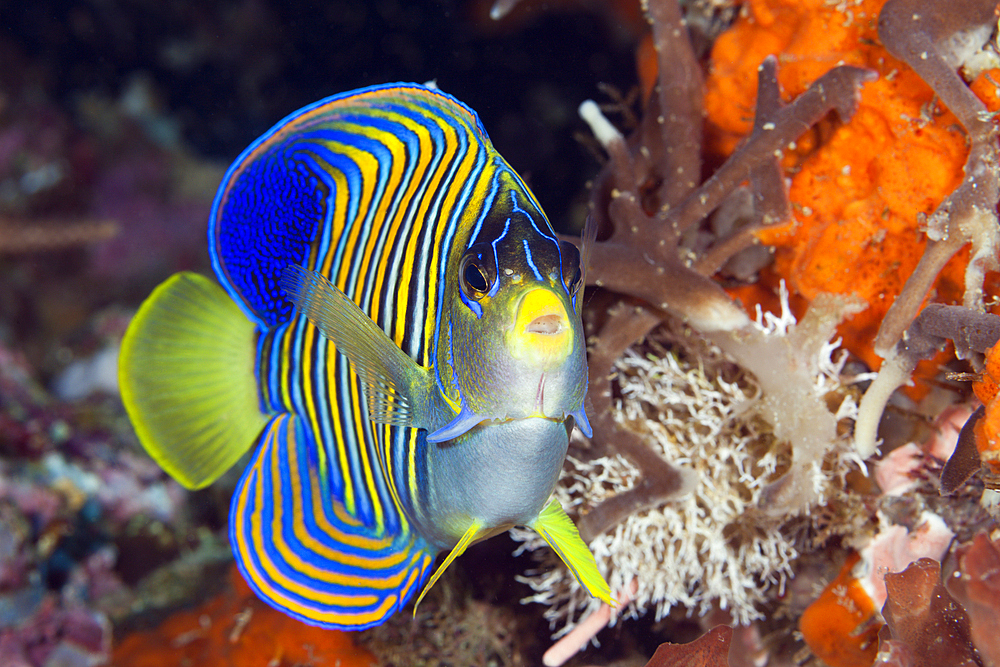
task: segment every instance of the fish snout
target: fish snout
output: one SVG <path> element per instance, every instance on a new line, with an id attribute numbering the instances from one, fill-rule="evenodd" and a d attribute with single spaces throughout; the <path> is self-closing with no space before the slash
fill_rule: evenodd
<path id="1" fill-rule="evenodd" d="M 562 300 L 552 291 L 546 288 L 538 287 L 527 292 L 522 298 L 517 306 L 514 324 L 508 335 L 508 341 L 512 355 L 517 359 L 537 366 L 548 367 L 563 362 L 572 350 L 574 335 L 568 312 Z"/>

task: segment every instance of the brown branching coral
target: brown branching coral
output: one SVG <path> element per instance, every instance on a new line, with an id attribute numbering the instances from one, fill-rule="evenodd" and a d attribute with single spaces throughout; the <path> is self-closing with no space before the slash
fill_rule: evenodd
<path id="1" fill-rule="evenodd" d="M 909 64 L 933 90 L 964 127 L 971 146 L 964 170 L 965 178 L 928 219 L 926 232 L 930 240 L 918 265 L 883 320 L 875 345 L 875 351 L 885 358 L 893 353 L 892 349 L 916 314 L 933 282 L 947 261 L 966 245 L 972 243 L 972 255 L 966 269 L 964 306 L 979 310 L 983 309 L 983 283 L 986 270 L 997 268 L 997 253 L 1000 248 L 1000 229 L 996 209 L 1000 193 L 1000 166 L 998 162 L 997 128 L 986 108 L 956 73 L 955 45 L 968 39 L 968 33 L 985 30 L 987 38 L 991 24 L 995 24 L 997 3 L 992 0 L 891 0 L 884 5 L 879 17 L 879 36 L 889 52 Z"/>
<path id="2" fill-rule="evenodd" d="M 611 310 L 603 330 L 608 333 L 596 339 L 589 352 L 591 380 L 590 393 L 594 416 L 592 426 L 597 443 L 614 443 L 613 449 L 624 455 L 638 467 L 642 474 L 641 478 L 632 488 L 602 502 L 581 518 L 578 527 L 582 538 L 588 542 L 619 523 L 632 513 L 653 507 L 687 490 L 691 483 L 683 471 L 672 466 L 646 445 L 642 437 L 635 433 L 619 429 L 612 415 L 612 392 L 610 380 L 615 363 L 635 341 L 644 338 L 661 320 L 653 311 L 642 306 L 620 303 Z"/>
<path id="3" fill-rule="evenodd" d="M 665 126 L 655 97 L 635 138 L 640 146 L 631 148 L 613 128 L 600 126 L 598 135 L 609 154 L 609 162 L 595 186 L 592 209 L 599 219 L 606 217 L 612 227 L 611 236 L 595 245 L 588 274 L 593 284 L 638 298 L 682 319 L 701 331 L 734 330 L 749 323 L 743 312 L 710 276 L 730 257 L 753 243 L 752 226 L 714 243 L 698 261 L 692 261 L 684 237 L 743 182 L 749 180 L 753 191 L 754 216 L 756 225 L 773 224 L 787 215 L 788 206 L 776 159 L 783 149 L 833 109 L 846 121 L 854 108 L 858 86 L 871 76 L 869 72 L 853 67 L 834 68 L 791 104 L 781 105 L 775 75 L 776 61 L 770 58 L 761 66 L 757 114 L 752 135 L 703 185 L 689 189 L 677 198 L 677 183 L 692 166 L 675 166 L 677 148 L 671 134 L 651 132 L 649 123 Z M 681 147 L 695 147 L 689 137 L 682 138 Z"/>
<path id="4" fill-rule="evenodd" d="M 593 248 L 587 282 L 642 301 L 648 306 L 625 305 L 613 311 L 594 340 L 591 356 L 591 392 L 595 440 L 610 443 L 640 468 L 642 481 L 626 495 L 610 499 L 582 519 L 581 528 L 585 538 L 600 534 L 631 513 L 656 504 L 685 491 L 685 479 L 657 455 L 651 455 L 638 437 L 618 429 L 611 418 L 608 377 L 613 363 L 627 348 L 641 340 L 667 312 L 703 332 L 739 330 L 750 325 L 747 316 L 711 277 L 727 260 L 754 243 L 753 230 L 786 219 L 789 209 L 778 158 L 785 147 L 833 109 L 843 121 L 849 118 L 856 104 L 858 88 L 872 73 L 854 67 L 837 67 L 822 77 L 804 94 L 786 106 L 780 101 L 774 58 L 766 60 L 759 71 L 759 94 L 753 132 L 747 140 L 703 185 L 696 184 L 701 167 L 701 77 L 675 0 L 655 0 L 646 4 L 652 29 L 660 81 L 647 103 L 642 123 L 628 140 L 606 121 L 593 103 L 585 103 L 580 110 L 609 154 L 609 160 L 594 186 L 591 207 L 599 225 L 611 233 Z M 747 180 L 752 194 L 750 222 L 703 248 L 698 257 L 688 241 L 706 217 Z"/>
<path id="5" fill-rule="evenodd" d="M 923 334 L 928 323 L 941 320 L 945 311 L 935 309 L 914 323 L 921 304 L 944 265 L 964 246 L 971 244 L 972 251 L 965 274 L 964 306 L 972 311 L 983 311 L 983 283 L 986 270 L 997 268 L 997 254 L 1000 249 L 1000 222 L 997 217 L 997 203 L 1000 198 L 1000 169 L 997 130 L 992 115 L 955 72 L 954 46 L 970 33 L 989 28 L 995 22 L 997 4 L 991 0 L 965 0 L 957 4 L 943 1 L 891 0 L 884 5 L 879 17 L 879 35 L 888 50 L 911 66 L 936 93 L 965 129 L 970 147 L 962 182 L 927 219 L 928 244 L 917 266 L 882 321 L 874 350 L 885 359 L 880 375 L 863 400 L 857 435 L 858 450 L 865 458 L 876 452 L 875 433 L 878 419 L 891 393 L 909 379 L 918 360 L 931 357 L 951 335 L 939 332 L 937 342 Z M 968 348 L 956 344 L 959 357 L 968 356 Z"/>

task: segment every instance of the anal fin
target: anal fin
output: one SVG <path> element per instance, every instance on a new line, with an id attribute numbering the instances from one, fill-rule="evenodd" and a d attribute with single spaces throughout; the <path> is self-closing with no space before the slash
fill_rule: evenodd
<path id="1" fill-rule="evenodd" d="M 420 536 L 406 526 L 396 531 L 372 528 L 350 514 L 333 494 L 319 466 L 318 444 L 301 417 L 290 414 L 277 415 L 264 431 L 259 446 L 234 495 L 230 512 L 230 537 L 239 567 L 253 591 L 270 605 L 306 623 L 333 629 L 358 630 L 377 625 L 401 608 L 428 575 L 434 556 Z"/>

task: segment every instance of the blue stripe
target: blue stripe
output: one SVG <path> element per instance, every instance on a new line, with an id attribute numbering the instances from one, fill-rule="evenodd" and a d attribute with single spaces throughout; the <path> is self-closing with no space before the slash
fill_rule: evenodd
<path id="1" fill-rule="evenodd" d="M 541 274 L 533 261 L 529 244 L 527 239 L 522 239 L 522 242 L 526 258 L 526 261 L 538 281 L 542 281 L 543 279 Z"/>

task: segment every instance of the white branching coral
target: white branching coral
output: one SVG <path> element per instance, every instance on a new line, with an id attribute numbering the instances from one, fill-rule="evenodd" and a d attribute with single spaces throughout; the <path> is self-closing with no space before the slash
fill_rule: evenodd
<path id="1" fill-rule="evenodd" d="M 840 319 L 854 308 L 841 301 L 820 300 L 797 325 L 785 306 L 782 316 L 759 316 L 756 325 L 733 334 L 712 335 L 712 341 L 679 324 L 663 324 L 640 345 L 629 350 L 616 364 L 616 383 L 620 396 L 613 411 L 617 422 L 643 436 L 663 459 L 694 471 L 697 482 L 690 494 L 657 508 L 636 512 L 591 542 L 591 548 L 614 591 L 629 591 L 632 602 L 622 613 L 632 617 L 653 610 L 659 619 L 677 605 L 701 615 L 715 605 L 730 610 L 735 621 L 745 624 L 760 616 L 760 606 L 772 591 L 781 592 L 798 554 L 802 533 L 789 525 L 791 516 L 808 511 L 843 488 L 843 477 L 856 461 L 842 420 L 853 418 L 856 406 L 841 378 L 842 360 L 834 361 L 839 345 L 829 342 Z M 570 513 L 581 516 L 605 500 L 633 487 L 640 472 L 625 458 L 617 454 L 590 459 L 568 457 L 556 496 Z M 537 551 L 547 567 L 524 579 L 536 593 L 529 599 L 549 606 L 545 617 L 563 633 L 599 606 L 545 550 Z M 543 546 L 541 540 L 527 531 L 514 531 L 526 551 Z"/>

